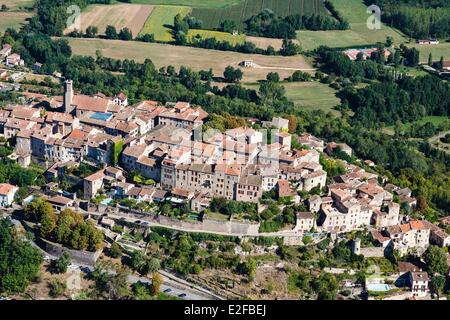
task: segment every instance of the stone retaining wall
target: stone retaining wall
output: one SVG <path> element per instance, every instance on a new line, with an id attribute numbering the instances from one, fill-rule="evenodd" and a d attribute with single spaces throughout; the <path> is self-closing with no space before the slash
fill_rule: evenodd
<path id="1" fill-rule="evenodd" d="M 82 251 L 69 249 L 59 244 L 46 240 L 47 239 L 37 238 L 36 242 L 44 251 L 53 256 L 58 257 L 62 255 L 64 251 L 68 252 L 71 258 L 72 262 L 79 264 L 88 265 L 93 266 L 96 262 L 100 255 L 103 250 L 99 250 L 95 252 Z"/>

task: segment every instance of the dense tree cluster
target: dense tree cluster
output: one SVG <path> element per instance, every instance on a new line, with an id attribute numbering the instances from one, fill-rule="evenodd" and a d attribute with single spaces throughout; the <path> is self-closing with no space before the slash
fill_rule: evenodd
<path id="1" fill-rule="evenodd" d="M 214 235 L 189 233 L 179 232 L 163 228 L 152 228 L 152 233 L 150 233 L 148 240 L 150 246 L 159 248 L 163 254 L 162 267 L 171 269 L 180 274 L 198 274 L 204 269 L 211 268 L 215 269 L 222 268 L 227 268 L 235 270 L 240 262 L 240 257 L 232 252 L 236 244 L 236 240 L 231 237 L 223 237 Z M 203 249 L 199 246 L 199 242 L 207 241 L 209 244 L 207 250 Z"/>
<path id="2" fill-rule="evenodd" d="M 217 212 L 221 213 L 225 215 L 231 216 L 235 214 L 245 213 L 249 215 L 253 215 L 257 214 L 257 205 L 253 203 L 230 200 L 227 200 L 223 198 L 213 198 L 210 205 L 210 210 L 213 212 Z"/>
<path id="3" fill-rule="evenodd" d="M 82 215 L 69 209 L 65 209 L 58 215 L 55 214 L 53 209 L 49 203 L 41 198 L 37 198 L 27 205 L 24 211 L 26 217 L 30 220 L 41 223 L 40 232 L 41 236 L 50 240 L 64 245 L 64 246 L 78 250 L 85 250 L 94 251 L 100 249 L 103 244 L 103 233 L 94 226 L 92 222 L 85 220 Z"/>
<path id="4" fill-rule="evenodd" d="M 39 269 L 42 262 L 42 256 L 38 249 L 34 248 L 30 243 L 20 239 L 15 230 L 16 230 L 10 220 L 6 219 L 0 219 L 0 293 L 14 294 L 23 292 L 31 281 L 38 275 Z"/>
<path id="5" fill-rule="evenodd" d="M 438 37 L 448 37 L 450 34 L 450 2 L 447 0 L 403 0 L 399 1 L 395 0 L 366 0 L 367 5 L 375 4 L 381 7 L 383 11 L 382 20 L 388 24 L 401 30 L 410 36 L 415 38 Z"/>
<path id="6" fill-rule="evenodd" d="M 326 73 L 332 73 L 338 76 L 353 78 L 380 79 L 384 78 L 388 73 L 382 64 L 372 60 L 361 60 L 353 61 L 349 59 L 344 53 L 324 47 L 317 48 L 318 60 L 322 71 Z"/>
<path id="7" fill-rule="evenodd" d="M 246 21 L 246 33 L 252 35 L 272 38 L 291 39 L 296 39 L 296 30 L 300 30 L 304 29 L 311 30 L 343 30 L 348 29 L 349 26 L 347 22 L 342 19 L 341 21 L 329 16 L 316 14 L 308 15 L 303 15 L 297 14 L 284 17 L 277 16 L 274 12 L 268 9 L 264 9 L 263 11 Z"/>
<path id="8" fill-rule="evenodd" d="M 414 78 L 406 77 L 396 82 L 385 82 L 372 84 L 366 88 L 360 89 L 355 92 L 347 92 L 346 97 L 348 99 L 350 108 L 355 112 L 354 121 L 369 127 L 374 126 L 381 122 L 390 125 L 395 124 L 397 120 L 404 122 L 409 122 L 418 120 L 428 115 L 443 116 L 448 116 L 450 111 L 450 87 L 447 83 L 434 76 L 426 76 Z"/>
<path id="9" fill-rule="evenodd" d="M 34 185 L 42 185 L 45 181 L 42 176 L 39 175 L 39 172 L 34 169 L 30 168 L 22 168 L 18 163 L 7 158 L 2 158 L 0 161 L 0 183 L 8 183 L 22 187 Z"/>

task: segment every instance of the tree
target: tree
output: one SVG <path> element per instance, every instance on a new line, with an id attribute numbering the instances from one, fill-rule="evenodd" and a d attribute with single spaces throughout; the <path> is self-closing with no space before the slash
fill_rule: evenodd
<path id="1" fill-rule="evenodd" d="M 296 44 L 290 39 L 284 39 L 282 45 L 282 49 L 281 47 L 280 53 L 285 56 L 292 56 L 298 54 L 301 50 L 300 46 Z"/>
<path id="2" fill-rule="evenodd" d="M 385 43 L 386 47 L 391 47 L 393 45 L 394 41 L 392 36 L 387 36 L 386 41 Z"/>
<path id="3" fill-rule="evenodd" d="M 220 31 L 231 33 L 235 30 L 236 30 L 236 25 L 235 21 L 231 20 L 224 20 L 220 25 Z"/>
<path id="4" fill-rule="evenodd" d="M 447 257 L 443 250 L 437 246 L 431 244 L 427 249 L 424 254 L 424 259 L 427 266 L 428 273 L 431 275 L 440 274 L 445 274 L 448 269 L 447 261 Z"/>
<path id="5" fill-rule="evenodd" d="M 280 77 L 278 73 L 276 72 L 269 72 L 266 77 L 267 81 L 272 82 L 278 82 L 280 81 Z"/>
<path id="6" fill-rule="evenodd" d="M 31 280 L 32 280 L 37 276 L 42 260 L 42 255 L 39 251 L 29 243 L 21 240 L 15 236 L 13 226 L 10 220 L 6 219 L 0 219 L 0 293 L 14 294 L 24 292 Z"/>
<path id="7" fill-rule="evenodd" d="M 238 82 L 242 79 L 243 73 L 239 68 L 236 68 L 236 69 L 231 66 L 227 66 L 224 71 L 223 76 L 224 74 L 224 79 L 228 82 L 232 83 L 233 82 Z"/>
<path id="8" fill-rule="evenodd" d="M 312 286 L 318 297 L 318 300 L 334 300 L 336 296 L 338 288 L 338 283 L 334 275 L 327 273 L 321 273 L 320 276 L 312 281 Z"/>
<path id="9" fill-rule="evenodd" d="M 161 265 L 160 261 L 156 258 L 150 258 L 149 260 L 148 258 L 147 264 L 149 272 L 152 273 L 159 271 L 161 269 Z"/>
<path id="10" fill-rule="evenodd" d="M 119 35 L 118 35 L 120 39 L 125 41 L 129 41 L 133 39 L 133 37 L 132 33 L 130 29 L 126 27 L 124 27 L 124 28 L 120 30 Z"/>
<path id="11" fill-rule="evenodd" d="M 439 62 L 439 69 L 442 70 L 444 66 L 444 58 L 442 55 Z"/>
<path id="12" fill-rule="evenodd" d="M 90 38 L 95 38 L 97 36 L 98 32 L 98 27 L 96 26 L 89 26 L 86 30 L 86 36 Z"/>
<path id="13" fill-rule="evenodd" d="M 420 212 L 423 212 L 428 209 L 428 206 L 426 198 L 421 195 L 417 197 L 417 201 L 416 210 Z"/>
<path id="14" fill-rule="evenodd" d="M 146 261 L 146 257 L 144 255 L 141 251 L 135 250 L 131 255 L 131 268 L 139 272 L 142 270 L 145 265 Z"/>
<path id="15" fill-rule="evenodd" d="M 432 53 L 430 52 L 428 59 L 428 65 L 431 66 L 432 66 L 433 62 Z"/>
<path id="16" fill-rule="evenodd" d="M 65 294 L 65 292 L 67 288 L 66 282 L 62 281 L 62 280 L 55 279 L 49 282 L 49 295 L 53 297 L 59 297 Z"/>
<path id="17" fill-rule="evenodd" d="M 152 275 L 152 281 L 151 290 L 151 294 L 154 296 L 158 295 L 160 292 L 161 287 L 164 281 L 162 277 L 159 273 L 155 272 Z"/>
<path id="18" fill-rule="evenodd" d="M 122 140 L 118 140 L 114 142 L 113 149 L 113 155 L 112 164 L 113 166 L 117 166 L 119 163 L 119 158 L 124 148 L 124 141 Z"/>
<path id="19" fill-rule="evenodd" d="M 62 255 L 57 259 L 52 261 L 52 268 L 54 272 L 62 274 L 67 272 L 67 269 L 71 262 L 70 256 L 68 252 L 66 251 L 64 251 Z"/>
<path id="20" fill-rule="evenodd" d="M 116 300 L 122 299 L 130 295 L 130 289 L 128 283 L 129 269 L 121 267 L 116 271 L 116 275 L 110 277 L 107 282 L 106 286 L 109 298 Z"/>
<path id="21" fill-rule="evenodd" d="M 281 85 L 279 83 L 271 82 L 263 82 L 260 86 L 259 90 L 259 94 L 262 100 L 267 103 L 274 105 L 277 101 L 282 99 L 284 96 L 285 92 L 285 88 Z"/>
<path id="22" fill-rule="evenodd" d="M 186 19 L 180 14 L 177 14 L 174 18 L 174 24 L 173 28 L 176 34 L 177 33 L 182 32 L 183 34 L 187 34 L 189 30 L 189 26 Z"/>
<path id="23" fill-rule="evenodd" d="M 57 217 L 53 210 L 45 210 L 42 214 L 40 221 L 41 226 L 40 227 L 39 231 L 42 237 L 47 238 L 49 238 L 56 226 L 57 218 Z"/>
<path id="24" fill-rule="evenodd" d="M 41 198 L 37 198 L 33 200 L 33 201 L 26 205 L 24 211 L 26 219 L 37 222 L 41 220 L 41 219 L 44 214 L 48 217 L 47 218 L 52 216 L 52 213 L 54 216 L 54 211 L 50 203 L 46 201 Z"/>
<path id="25" fill-rule="evenodd" d="M 108 251 L 108 255 L 113 258 L 118 258 L 122 256 L 122 248 L 117 242 L 113 242 L 110 247 Z"/>
<path id="26" fill-rule="evenodd" d="M 431 289 L 438 295 L 438 297 L 440 296 L 441 292 L 443 292 L 445 286 L 446 280 L 446 278 L 442 275 L 435 275 L 431 277 L 430 285 Z"/>
<path id="27" fill-rule="evenodd" d="M 137 282 L 132 284 L 132 289 L 134 298 L 137 300 L 152 300 L 152 295 L 151 297 L 149 285 L 140 281 Z"/>
<path id="28" fill-rule="evenodd" d="M 296 117 L 292 115 L 289 115 L 285 117 L 289 122 L 288 129 L 289 133 L 293 134 L 296 133 L 298 125 L 298 122 L 297 117 Z"/>
<path id="29" fill-rule="evenodd" d="M 117 31 L 115 27 L 111 25 L 108 25 L 105 30 L 105 35 L 107 39 L 113 39 L 111 40 L 118 39 L 118 36 Z"/>
<path id="30" fill-rule="evenodd" d="M 104 262 L 97 262 L 91 275 L 92 279 L 95 283 L 95 293 L 97 297 L 116 300 L 123 299 L 129 297 L 131 293 L 128 283 L 128 277 L 130 274 L 129 268 L 118 267 L 109 262 L 102 261 Z M 115 271 L 115 273 L 110 272 L 111 269 Z"/>
<path id="31" fill-rule="evenodd" d="M 247 276 L 249 282 L 253 281 L 256 274 L 256 269 L 257 265 L 255 260 L 251 258 L 248 258 L 247 260 L 240 263 L 239 262 L 238 268 L 237 266 L 239 272 Z"/>

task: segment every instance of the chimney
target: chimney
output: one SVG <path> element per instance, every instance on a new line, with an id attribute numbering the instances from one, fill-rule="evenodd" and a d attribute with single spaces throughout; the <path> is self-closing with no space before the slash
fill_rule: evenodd
<path id="1" fill-rule="evenodd" d="M 71 114 L 73 110 L 72 104 L 73 100 L 73 84 L 72 80 L 66 80 L 65 82 L 64 101 L 64 112 L 67 113 Z"/>

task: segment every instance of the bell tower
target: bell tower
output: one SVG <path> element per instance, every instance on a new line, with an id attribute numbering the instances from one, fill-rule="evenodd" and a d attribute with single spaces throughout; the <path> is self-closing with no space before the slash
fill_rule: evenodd
<path id="1" fill-rule="evenodd" d="M 71 80 L 67 80 L 65 81 L 64 100 L 64 112 L 67 113 L 71 114 L 73 112 L 73 108 L 74 109 L 72 104 L 73 100 L 73 81 Z"/>

